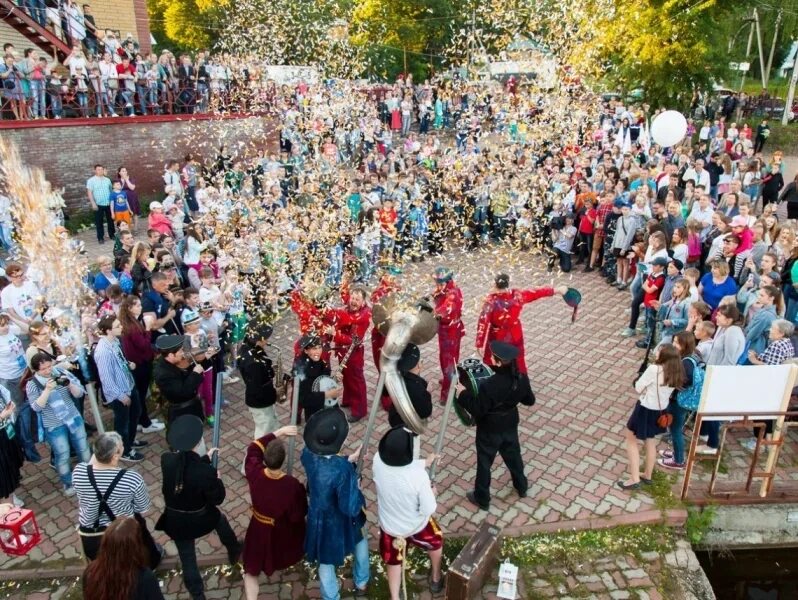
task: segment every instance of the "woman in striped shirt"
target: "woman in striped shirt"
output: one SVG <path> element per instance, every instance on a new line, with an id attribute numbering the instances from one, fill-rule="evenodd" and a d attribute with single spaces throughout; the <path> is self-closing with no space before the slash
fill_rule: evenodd
<path id="1" fill-rule="evenodd" d="M 73 486 L 76 491 L 79 505 L 79 532 L 83 546 L 84 553 L 89 560 L 95 560 L 101 541 L 103 532 L 112 521 L 121 516 L 132 516 L 137 513 L 143 513 L 149 509 L 150 501 L 147 488 L 140 474 L 134 471 L 119 468 L 119 463 L 124 451 L 123 438 L 116 432 L 109 432 L 99 436 L 94 444 L 94 453 L 89 462 L 81 462 L 75 468 L 72 475 Z"/>
<path id="2" fill-rule="evenodd" d="M 135 449 L 146 446 L 146 442 L 137 442 L 135 438 L 141 409 L 141 405 L 133 376 L 131 371 L 136 365 L 125 358 L 118 338 L 122 333 L 122 327 L 116 315 L 108 315 L 101 318 L 98 324 L 98 331 L 101 336 L 94 351 L 94 358 L 106 403 L 112 408 L 114 415 L 114 428 L 122 437 L 125 452 L 121 459 L 130 462 L 140 462 L 144 457 Z"/>
<path id="3" fill-rule="evenodd" d="M 30 366 L 33 375 L 24 380 L 27 400 L 34 412 L 41 413 L 45 437 L 55 457 L 54 463 L 64 488 L 64 493 L 68 498 L 75 495 L 69 465 L 70 446 L 75 450 L 80 461 L 89 461 L 90 455 L 84 423 L 76 407 L 76 401 L 84 396 L 85 390 L 76 377 L 67 371 L 55 366 L 49 355 L 40 351 L 31 357 Z"/>

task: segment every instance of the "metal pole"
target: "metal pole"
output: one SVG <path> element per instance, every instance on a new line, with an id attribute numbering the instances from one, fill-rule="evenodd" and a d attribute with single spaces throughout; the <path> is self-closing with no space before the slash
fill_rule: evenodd
<path id="1" fill-rule="evenodd" d="M 456 386 L 458 379 L 458 374 L 455 366 L 455 371 L 451 378 L 446 404 L 443 414 L 440 428 L 436 442 L 434 453 L 436 457 L 430 468 L 429 475 L 431 481 L 434 482 L 435 477 L 437 470 L 437 466 L 440 459 L 440 454 L 442 450 L 445 432 L 447 428 L 450 415 L 453 405 Z"/>
<path id="2" fill-rule="evenodd" d="M 367 452 L 369 441 L 374 429 L 378 407 L 384 386 L 385 380 L 385 371 L 381 370 L 379 378 L 370 409 L 366 432 L 361 446 L 357 464 L 357 473 L 361 476 L 365 456 Z"/>
<path id="3" fill-rule="evenodd" d="M 764 56 L 758 11 L 755 7 L 753 10 L 753 15 L 757 39 L 761 76 L 762 88 L 766 90 L 767 84 L 765 69 Z"/>
<path id="4" fill-rule="evenodd" d="M 214 420 L 212 436 L 212 448 L 219 448 L 220 438 L 221 409 L 222 407 L 222 395 L 223 375 L 221 372 L 216 374 L 216 390 L 214 408 Z M 211 462 L 214 468 L 218 468 L 218 451 L 212 457 Z"/>
<path id="5" fill-rule="evenodd" d="M 748 60 L 750 56 L 751 48 L 753 40 L 754 30 L 754 23 L 752 19 L 746 48 L 745 62 L 749 62 Z M 740 92 L 742 92 L 744 87 L 744 82 L 748 71 L 742 71 L 742 74 L 740 86 Z"/>
<path id="6" fill-rule="evenodd" d="M 101 414 L 99 410 L 96 396 L 95 385 L 92 381 L 86 384 L 86 390 L 89 400 L 90 408 L 94 418 L 95 426 L 99 434 L 104 434 L 105 430 Z M 142 402 L 146 401 L 142 398 Z"/>
<path id="7" fill-rule="evenodd" d="M 296 426 L 298 418 L 299 386 L 301 379 L 296 373 L 293 382 L 292 394 L 291 417 L 290 425 Z M 290 436 L 288 442 L 288 450 L 287 467 L 286 471 L 288 475 L 292 475 L 295 451 L 296 443 L 296 436 Z"/>
<path id="8" fill-rule="evenodd" d="M 777 15 L 771 48 L 768 59 L 765 74 L 765 88 L 769 82 L 769 77 L 772 66 L 772 63 L 778 36 L 780 24 L 782 17 L 782 11 L 780 10 Z"/>
<path id="9" fill-rule="evenodd" d="M 793 64 L 792 73 L 788 90 L 784 111 L 782 117 L 782 124 L 787 126 L 789 119 L 789 114 L 795 95 L 796 82 L 798 82 L 798 50 L 797 48 L 795 58 Z"/>

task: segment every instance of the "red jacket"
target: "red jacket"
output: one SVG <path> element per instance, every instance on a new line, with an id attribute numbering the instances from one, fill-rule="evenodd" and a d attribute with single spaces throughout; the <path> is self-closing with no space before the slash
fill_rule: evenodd
<path id="1" fill-rule="evenodd" d="M 488 341 L 499 339 L 511 343 L 523 345 L 523 330 L 519 319 L 521 311 L 524 305 L 541 298 L 553 296 L 555 292 L 551 286 L 534 289 L 524 290 L 514 289 L 491 293 L 485 299 L 479 319 L 477 329 L 476 344 L 477 348 L 483 348 Z"/>
<path id="2" fill-rule="evenodd" d="M 435 315 L 439 317 L 439 334 L 450 335 L 460 335 L 461 337 L 465 334 L 465 330 L 462 320 L 463 297 L 462 292 L 455 284 L 454 281 L 448 281 L 440 291 L 436 290 L 433 295 Z"/>
<path id="3" fill-rule="evenodd" d="M 290 306 L 292 310 L 297 316 L 299 323 L 300 334 L 305 334 L 311 332 L 321 335 L 324 326 L 324 322 L 321 310 L 300 291 L 295 289 L 291 292 L 290 299 Z"/>
<path id="4" fill-rule="evenodd" d="M 328 310 L 324 315 L 325 321 L 335 327 L 335 333 L 333 337 L 333 342 L 337 349 L 342 350 L 349 347 L 353 341 L 353 336 L 357 336 L 362 343 L 371 324 L 371 309 L 366 305 L 357 311 L 351 311 L 348 307 L 350 295 L 349 286 L 345 283 L 341 288 L 341 297 L 346 307 Z"/>

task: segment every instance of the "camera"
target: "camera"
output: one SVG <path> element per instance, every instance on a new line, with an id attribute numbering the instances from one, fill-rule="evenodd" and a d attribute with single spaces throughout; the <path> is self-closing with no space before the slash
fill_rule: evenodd
<path id="1" fill-rule="evenodd" d="M 58 376 L 53 378 L 54 381 L 56 381 L 57 385 L 62 386 L 67 386 L 70 384 L 70 380 L 68 377 L 64 376 Z"/>

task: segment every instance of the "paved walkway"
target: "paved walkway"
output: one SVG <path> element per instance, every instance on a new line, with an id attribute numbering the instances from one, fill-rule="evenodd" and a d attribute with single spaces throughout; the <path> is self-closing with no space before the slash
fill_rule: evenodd
<path id="1" fill-rule="evenodd" d="M 614 482 L 624 475 L 625 461 L 621 433 L 636 399 L 631 384 L 643 353 L 617 335 L 625 324 L 628 295 L 607 287 L 596 274 L 548 275 L 538 256 L 496 248 L 469 253 L 452 248 L 444 258 L 408 266 L 401 280 L 422 294 L 431 291 L 430 273 L 439 263 L 453 266 L 464 292 L 467 335 L 463 341 L 463 355 L 467 357 L 473 345 L 476 321 L 482 297 L 490 287 L 495 271 L 509 271 L 513 287 L 530 287 L 564 283 L 581 289 L 584 298 L 576 323 L 570 323 L 571 311 L 559 297 L 539 300 L 524 309 L 527 361 L 538 402 L 534 408 L 521 408 L 520 436 L 530 484 L 528 497 L 520 501 L 513 490 L 508 471 L 499 459 L 494 467 L 490 513 L 476 511 L 464 498 L 475 476 L 474 434 L 454 417 L 448 429 L 437 483 L 440 524 L 448 535 L 470 535 L 487 516 L 511 533 L 556 530 L 560 528 L 599 526 L 608 522 L 638 522 L 656 519 L 661 514 L 652 497 L 643 493 L 630 495 L 616 488 Z M 23 576 L 81 572 L 79 539 L 75 531 L 76 501 L 62 497 L 56 475 L 44 460 L 40 465 L 25 464 L 20 494 L 35 512 L 45 538 L 28 556 L 15 558 L 0 555 L 0 579 Z M 249 496 L 246 483 L 238 470 L 254 429 L 243 402 L 243 385 L 238 383 L 224 387 L 229 405 L 223 410 L 220 470 L 228 491 L 223 507 L 235 530 L 243 534 L 249 522 Z M 151 434 L 145 453 L 148 459 L 135 466 L 149 486 L 153 506 L 147 518 L 152 524 L 163 510 L 158 457 L 167 448 L 162 434 Z M 439 394 L 437 344 L 433 341 L 422 348 L 422 374 L 429 382 L 434 399 Z M 277 321 L 274 339 L 288 357 L 297 327 L 292 314 Z M 207 565 L 220 561 L 222 547 L 213 534 L 197 542 L 198 552 Z M 432 451 L 443 410 L 436 404 L 422 443 L 422 455 Z M 375 529 L 375 493 L 368 460 L 363 480 L 372 533 Z M 356 448 L 365 430 L 365 421 L 353 426 L 345 450 Z M 388 425 L 381 413 L 369 455 Z M 369 359 L 366 374 L 370 392 L 376 384 L 376 372 Z M 290 420 L 287 404 L 276 408 L 282 424 Z M 174 545 L 156 533 L 172 558 L 176 555 Z M 84 234 L 91 255 L 98 249 Z M 110 411 L 103 411 L 106 424 L 112 423 Z"/>

